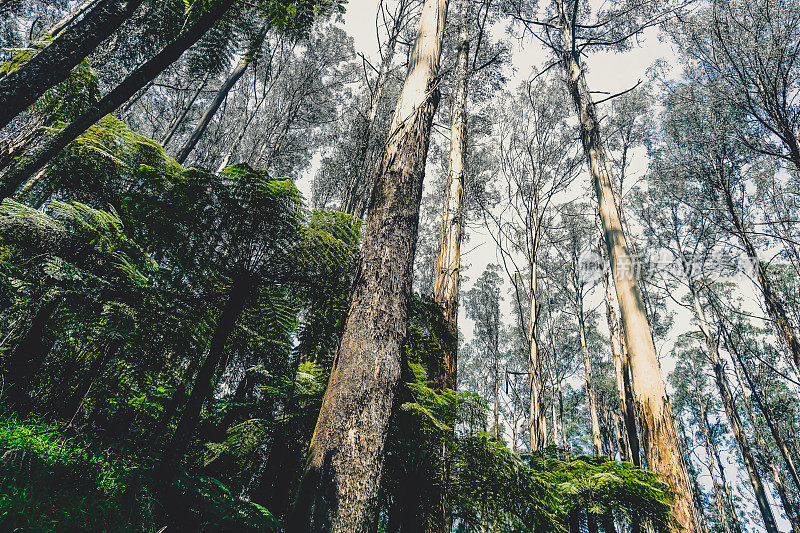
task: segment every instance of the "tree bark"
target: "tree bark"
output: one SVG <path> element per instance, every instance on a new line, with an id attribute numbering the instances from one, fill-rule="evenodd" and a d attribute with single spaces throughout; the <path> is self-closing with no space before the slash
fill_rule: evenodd
<path id="1" fill-rule="evenodd" d="M 633 395 L 630 382 L 630 370 L 619 330 L 619 322 L 613 305 L 611 289 L 607 272 L 604 276 L 606 314 L 609 332 L 611 350 L 614 363 L 616 380 L 620 410 L 619 423 L 621 427 L 620 451 L 622 460 L 630 462 L 637 466 L 641 466 L 638 436 L 633 406 Z"/>
<path id="2" fill-rule="evenodd" d="M 388 139 L 377 169 L 375 189 L 372 194 L 359 266 L 357 270 L 347 318 L 311 444 L 306 468 L 287 530 L 308 532 L 363 533 L 374 531 L 377 525 L 378 496 L 383 464 L 384 447 L 396 389 L 400 376 L 401 355 L 407 330 L 407 321 L 425 166 L 433 117 L 439 101 L 438 83 L 441 48 L 448 4 L 447 0 L 426 0 L 409 65 L 407 77 L 396 108 Z"/>
<path id="3" fill-rule="evenodd" d="M 543 384 L 539 345 L 538 324 L 539 312 L 537 299 L 538 281 L 536 259 L 534 255 L 529 262 L 530 275 L 529 300 L 529 321 L 527 334 L 529 346 L 528 361 L 530 404 L 530 418 L 529 422 L 530 436 L 530 453 L 541 452 L 547 446 L 546 435 L 546 415 L 543 402 Z"/>
<path id="4" fill-rule="evenodd" d="M 580 136 L 597 196 L 605 240 L 621 313 L 627 348 L 629 352 L 633 383 L 644 444 L 650 468 L 659 473 L 674 493 L 673 512 L 677 523 L 681 525 L 686 533 L 696 533 L 698 528 L 687 475 L 683 461 L 673 414 L 667 395 L 640 289 L 633 271 L 633 263 L 615 204 L 613 189 L 595 106 L 585 80 L 585 76 L 579 62 L 579 53 L 574 47 L 572 19 L 563 0 L 555 0 L 562 36 L 563 53 L 562 60 L 567 88 L 576 108 L 580 127 Z"/>
<path id="5" fill-rule="evenodd" d="M 257 285 L 256 278 L 248 274 L 240 274 L 233 279 L 225 305 L 216 324 L 207 354 L 197 373 L 193 386 L 174 434 L 170 448 L 172 456 L 179 458 L 185 449 L 198 424 L 202 408 L 206 401 L 214 394 L 214 378 L 220 366 L 224 352 L 225 346 L 249 298 Z"/>
<path id="6" fill-rule="evenodd" d="M 131 17 L 143 0 L 102 0 L 79 21 L 67 29 L 23 66 L 0 79 L 0 129 L 4 127 L 12 120 L 31 105 L 49 89 L 66 79 L 71 71 L 76 66 L 106 39 L 126 20 Z"/>
<path id="7" fill-rule="evenodd" d="M 9 169 L 0 179 L 0 200 L 9 196 L 24 182 L 29 179 L 64 148 L 104 116 L 115 110 L 177 59 L 189 48 L 198 41 L 233 4 L 235 0 L 219 0 L 199 18 L 197 22 L 168 45 L 157 55 L 138 68 L 114 89 L 88 111 L 74 120 L 64 129 L 48 138 L 45 142 L 17 165 Z"/>

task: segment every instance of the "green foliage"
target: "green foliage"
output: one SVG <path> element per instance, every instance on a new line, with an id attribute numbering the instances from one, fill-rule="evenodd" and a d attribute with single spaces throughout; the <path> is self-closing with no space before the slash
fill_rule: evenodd
<path id="1" fill-rule="evenodd" d="M 141 474 L 133 461 L 110 454 L 76 438 L 64 438 L 58 427 L 36 423 L 22 424 L 11 418 L 4 418 L 0 423 L 0 484 L 2 492 L 0 499 L 0 528 L 10 531 L 20 528 L 31 532 L 62 531 L 146 531 L 153 528 L 151 509 L 153 496 L 149 488 L 142 484 Z"/>

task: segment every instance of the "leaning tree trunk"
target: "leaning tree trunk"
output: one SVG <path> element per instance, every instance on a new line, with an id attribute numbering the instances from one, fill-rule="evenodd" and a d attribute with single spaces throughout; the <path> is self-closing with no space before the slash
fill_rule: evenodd
<path id="1" fill-rule="evenodd" d="M 714 374 L 717 387 L 731 428 L 743 458 L 744 465 L 755 494 L 756 500 L 764 522 L 765 528 L 768 533 L 778 533 L 775 521 L 757 465 L 726 375 L 720 357 L 717 342 L 712 333 L 692 278 L 691 272 L 684 270 L 692 299 L 694 314 L 700 325 Z M 680 251 L 682 265 L 688 265 L 682 251 Z"/>
<path id="2" fill-rule="evenodd" d="M 674 418 L 659 364 L 641 293 L 633 269 L 632 259 L 615 204 L 611 177 L 607 167 L 607 155 L 603 145 L 597 113 L 579 61 L 579 52 L 574 49 L 572 19 L 563 0 L 555 0 L 562 32 L 563 52 L 562 61 L 565 73 L 565 81 L 577 111 L 581 138 L 589 170 L 597 195 L 604 235 L 623 323 L 626 344 L 629 354 L 634 388 L 645 449 L 649 467 L 659 473 L 674 493 L 673 512 L 677 523 L 682 525 L 686 533 L 696 533 L 698 528 L 687 475 L 683 461 Z"/>
<path id="3" fill-rule="evenodd" d="M 267 29 L 264 27 L 260 31 L 247 53 L 230 73 L 213 100 L 206 109 L 189 137 L 183 145 L 176 157 L 176 161 L 183 165 L 202 137 L 208 126 L 215 116 L 222 104 L 227 98 L 230 92 L 245 73 L 247 69 L 253 62 L 262 45 L 265 38 Z"/>
<path id="4" fill-rule="evenodd" d="M 592 368 L 590 356 L 586 342 L 584 313 L 583 312 L 583 299 L 579 294 L 576 302 L 577 310 L 580 342 L 584 365 L 587 401 L 589 408 L 592 438 L 594 455 L 598 457 L 602 455 L 602 448 L 597 404 L 592 375 Z"/>
<path id="5" fill-rule="evenodd" d="M 763 297 L 766 309 L 778 332 L 779 337 L 783 339 L 789 349 L 796 367 L 800 370 L 800 340 L 788 317 L 780 297 L 775 293 L 764 266 L 760 259 L 741 218 L 734 204 L 730 189 L 725 182 L 722 176 L 720 180 L 725 198 L 726 208 L 733 224 L 736 234 L 742 243 L 755 271 L 756 280 Z"/>
<path id="6" fill-rule="evenodd" d="M 171 444 L 168 448 L 173 458 L 179 458 L 185 449 L 199 422 L 201 410 L 205 402 L 212 396 L 214 388 L 214 378 L 219 368 L 224 352 L 225 346 L 244 308 L 246 303 L 257 284 L 256 278 L 248 274 L 241 274 L 234 276 L 225 305 L 215 326 L 207 354 L 197 373 L 194 383 L 179 421 Z"/>
<path id="7" fill-rule="evenodd" d="M 355 278 L 347 319 L 310 447 L 308 460 L 288 529 L 303 532 L 365 533 L 376 530 L 378 515 L 378 499 L 389 420 L 400 375 L 401 354 L 407 331 L 407 321 L 425 166 L 433 117 L 439 101 L 438 88 L 440 57 L 448 0 L 426 0 L 424 5 L 406 80 L 396 108 L 388 139 L 377 168 L 375 187 L 366 224 L 360 262 Z"/>
<path id="8" fill-rule="evenodd" d="M 235 0 L 218 0 L 191 26 L 153 58 L 138 68 L 88 111 L 74 120 L 66 127 L 46 140 L 42 145 L 0 177 L 0 200 L 9 197 L 24 182 L 29 179 L 63 149 L 103 117 L 115 110 L 177 59 L 189 48 L 198 41 L 233 4 Z"/>
<path id="9" fill-rule="evenodd" d="M 742 392 L 742 400 L 746 408 L 753 427 L 756 444 L 761 456 L 762 460 L 769 470 L 772 477 L 773 483 L 781 501 L 786 517 L 791 524 L 793 533 L 800 533 L 800 520 L 798 516 L 796 507 L 789 495 L 784 479 L 776 464 L 771 451 L 761 430 L 757 423 L 757 419 L 753 407 L 742 380 L 738 365 L 733 361 L 734 376 L 736 377 L 736 383 Z"/>
<path id="10" fill-rule="evenodd" d="M 137 10 L 143 0 L 102 0 L 79 21 L 68 28 L 51 43 L 21 67 L 0 79 L 0 128 L 4 127 L 39 98 L 46 91 L 66 79 L 72 70 L 76 66 L 94 50 Z"/>
<path id="11" fill-rule="evenodd" d="M 61 19 L 48 30 L 48 34 L 53 38 L 55 38 L 64 30 L 91 8 L 100 0 L 84 0 L 84 2 L 79 5 Z"/>

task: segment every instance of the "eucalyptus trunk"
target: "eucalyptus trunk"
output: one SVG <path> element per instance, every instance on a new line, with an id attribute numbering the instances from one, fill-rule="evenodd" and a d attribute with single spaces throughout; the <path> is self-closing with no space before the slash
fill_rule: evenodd
<path id="1" fill-rule="evenodd" d="M 136 11 L 143 0 L 101 0 L 78 21 L 69 26 L 49 44 L 23 65 L 0 79 L 0 130 L 31 105 L 49 89 L 67 79 L 72 69 L 76 66 L 93 51 Z"/>
<path id="2" fill-rule="evenodd" d="M 580 134 L 590 174 L 596 191 L 604 236 L 620 309 L 630 363 L 643 441 L 650 468 L 659 473 L 675 495 L 672 508 L 676 521 L 686 533 L 696 533 L 698 529 L 688 478 L 683 460 L 674 418 L 661 371 L 642 297 L 633 269 L 633 262 L 615 203 L 611 177 L 607 164 L 608 157 L 603 143 L 595 105 L 585 80 L 585 74 L 579 62 L 579 51 L 574 48 L 574 35 L 571 16 L 563 0 L 555 0 L 562 34 L 563 54 L 561 59 L 565 73 L 565 81 L 578 115 Z"/>
<path id="3" fill-rule="evenodd" d="M 717 386 L 727 418 L 742 456 L 747 474 L 755 495 L 758 507 L 762 516 L 766 531 L 770 533 L 778 533 L 775 521 L 757 465 L 726 375 L 719 352 L 717 342 L 712 333 L 693 280 L 690 272 L 686 271 L 686 275 L 695 315 L 702 332 Z M 685 257 L 681 254 L 682 264 L 687 265 Z"/>
<path id="4" fill-rule="evenodd" d="M 602 444 L 596 397 L 593 381 L 591 360 L 586 341 L 586 331 L 585 320 L 583 310 L 583 299 L 579 295 L 576 302 L 577 310 L 580 341 L 585 373 L 585 380 L 587 400 L 590 415 L 592 439 L 594 455 L 598 457 L 602 455 Z"/>
<path id="5" fill-rule="evenodd" d="M 125 78 L 120 84 L 86 112 L 72 121 L 69 125 L 44 141 L 42 145 L 23 158 L 18 164 L 8 169 L 0 178 L 0 200 L 8 197 L 23 183 L 32 177 L 67 146 L 103 117 L 114 111 L 176 60 L 189 48 L 198 41 L 233 4 L 235 0 L 218 0 L 191 26 L 153 58 L 146 62 Z"/>
<path id="6" fill-rule="evenodd" d="M 409 62 L 408 74 L 397 104 L 389 135 L 377 168 L 375 186 L 364 231 L 363 245 L 344 329 L 309 450 L 307 465 L 287 530 L 307 532 L 364 533 L 375 531 L 378 519 L 378 499 L 389 421 L 401 372 L 401 357 L 405 341 L 425 166 L 433 118 L 439 100 L 438 81 L 441 49 L 448 4 L 447 0 L 426 0 L 421 14 L 420 26 Z"/>
<path id="7" fill-rule="evenodd" d="M 632 463 L 637 466 L 641 466 L 639 444 L 633 405 L 634 405 L 627 354 L 620 335 L 620 325 L 613 305 L 611 289 L 607 273 L 603 278 L 604 282 L 606 315 L 609 330 L 610 344 L 614 365 L 620 411 L 619 421 L 621 437 L 620 441 L 621 459 Z"/>
<path id="8" fill-rule="evenodd" d="M 530 273 L 529 302 L 529 320 L 527 336 L 529 345 L 528 360 L 528 367 L 530 390 L 530 417 L 529 421 L 530 437 L 530 452 L 534 453 L 542 451 L 547 446 L 546 433 L 546 416 L 543 399 L 543 384 L 539 342 L 539 333 L 538 322 L 539 314 L 537 298 L 538 280 L 535 257 L 529 264 Z"/>

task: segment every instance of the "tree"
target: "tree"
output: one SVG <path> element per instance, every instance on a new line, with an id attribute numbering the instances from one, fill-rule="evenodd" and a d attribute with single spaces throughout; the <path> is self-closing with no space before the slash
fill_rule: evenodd
<path id="1" fill-rule="evenodd" d="M 364 242 L 345 327 L 310 449 L 310 456 L 293 512 L 292 528 L 309 531 L 370 531 L 377 521 L 377 498 L 383 459 L 383 451 L 395 389 L 400 374 L 400 351 L 405 333 L 425 161 L 433 117 L 438 103 L 437 82 L 442 39 L 447 11 L 447 0 L 426 0 L 420 22 L 420 27 L 409 62 L 408 74 L 396 108 L 388 140 L 376 172 L 376 184 L 364 232 Z"/>
<path id="2" fill-rule="evenodd" d="M 66 79 L 72 70 L 108 37 L 139 8 L 143 0 L 103 0 L 98 2 L 76 23 L 71 25 L 66 21 L 54 27 L 44 39 L 53 39 L 50 43 L 22 64 L 0 78 L 0 128 L 4 127 L 18 115 L 26 109 L 48 90 Z M 85 11 L 85 6 L 78 6 L 77 13 Z M 68 26 L 59 34 L 60 26 Z"/>
<path id="3" fill-rule="evenodd" d="M 521 87 L 517 93 L 506 97 L 502 105 L 498 129 L 498 171 L 505 181 L 493 196 L 503 200 L 482 205 L 485 220 L 497 228 L 497 234 L 492 235 L 500 250 L 503 267 L 514 288 L 516 314 L 521 323 L 529 347 L 530 411 L 530 447 L 532 451 L 542 450 L 546 445 L 545 416 L 543 398 L 543 383 L 539 326 L 542 303 L 539 282 L 541 254 L 548 237 L 547 230 L 552 223 L 554 198 L 566 189 L 574 178 L 577 166 L 563 108 L 564 94 L 560 87 L 541 77 L 535 83 Z"/>
<path id="4" fill-rule="evenodd" d="M 554 55 L 552 67 L 560 64 L 565 73 L 564 82 L 574 105 L 579 124 L 579 131 L 588 169 L 597 198 L 604 237 L 622 319 L 626 344 L 630 358 L 632 378 L 643 441 L 649 466 L 661 474 L 675 493 L 674 513 L 678 521 L 691 533 L 697 529 L 687 476 L 682 459 L 677 431 L 658 362 L 653 339 L 640 288 L 632 268 L 632 259 L 616 205 L 606 149 L 595 102 L 587 85 L 580 57 L 590 48 L 623 49 L 628 46 L 630 37 L 663 20 L 678 7 L 667 2 L 631 2 L 593 15 L 579 0 L 554 0 L 539 18 L 522 3 L 513 4 L 513 14 L 541 39 Z"/>

